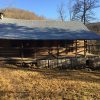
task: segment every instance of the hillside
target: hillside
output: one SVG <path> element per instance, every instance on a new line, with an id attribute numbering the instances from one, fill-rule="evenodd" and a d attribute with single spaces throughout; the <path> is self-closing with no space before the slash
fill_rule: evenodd
<path id="1" fill-rule="evenodd" d="M 7 8 L 6 10 L 2 9 L 3 10 L 0 10 L 4 12 L 4 16 L 8 18 L 22 19 L 35 20 L 43 20 L 44 18 L 44 17 L 36 15 L 35 13 L 29 11 L 21 10 L 23 9 L 11 8 Z"/>
<path id="2" fill-rule="evenodd" d="M 97 33 L 100 33 L 100 22 L 96 22 L 98 23 L 91 23 L 86 25 L 89 29 Z"/>

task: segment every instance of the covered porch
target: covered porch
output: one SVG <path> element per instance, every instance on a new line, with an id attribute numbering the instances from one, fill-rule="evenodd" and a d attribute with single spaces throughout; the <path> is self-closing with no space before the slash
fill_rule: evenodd
<path id="1" fill-rule="evenodd" d="M 100 46 L 100 45 L 96 45 L 93 41 L 92 39 L 90 43 L 90 40 L 0 40 L 0 45 L 1 43 L 0 50 L 0 61 L 5 62 L 3 63 L 14 64 L 20 66 L 38 67 L 39 68 L 48 68 L 65 67 L 73 67 L 78 66 L 83 67 L 81 66 L 86 66 L 86 62 L 87 60 L 91 60 L 95 61 L 95 59 L 98 59 L 96 64 L 97 64 L 98 67 L 100 64 L 100 55 L 94 54 L 91 52 L 91 48 L 98 46 Z M 95 49 L 95 52 L 100 52 L 99 50 Z M 93 43 L 95 44 L 90 44 Z"/>

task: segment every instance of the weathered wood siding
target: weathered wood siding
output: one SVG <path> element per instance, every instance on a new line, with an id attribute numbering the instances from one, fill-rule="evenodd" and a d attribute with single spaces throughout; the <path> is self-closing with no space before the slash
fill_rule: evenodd
<path id="1" fill-rule="evenodd" d="M 11 41 L 7 40 L 6 41 L 4 40 L 0 40 L 0 57 L 16 57 L 20 56 L 20 51 L 21 50 L 17 49 L 17 47 L 13 47 Z"/>
<path id="2" fill-rule="evenodd" d="M 42 56 L 51 56 L 55 57 L 60 56 L 70 56 L 74 57 L 78 55 L 79 56 L 86 55 L 86 51 L 87 53 L 89 48 L 86 47 L 88 47 L 87 45 L 87 41 L 82 40 L 80 41 L 81 40 L 73 41 L 48 41 L 50 40 L 46 41 L 29 41 L 13 40 L 0 40 L 0 57 L 30 57 L 34 58 Z"/>

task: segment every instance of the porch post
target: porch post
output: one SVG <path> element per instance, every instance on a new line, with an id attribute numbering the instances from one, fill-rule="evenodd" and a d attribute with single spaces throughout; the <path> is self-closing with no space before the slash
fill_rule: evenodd
<path id="1" fill-rule="evenodd" d="M 23 49 L 23 42 L 21 40 L 21 64 L 23 67 L 23 56 L 24 58 Z"/>
<path id="2" fill-rule="evenodd" d="M 49 60 L 50 56 L 50 47 L 48 47 L 48 69 L 50 66 Z"/>
<path id="3" fill-rule="evenodd" d="M 57 68 L 59 64 L 59 46 L 57 42 Z"/>
<path id="4" fill-rule="evenodd" d="M 75 57 L 77 57 L 77 39 L 75 42 Z"/>
<path id="5" fill-rule="evenodd" d="M 84 57 L 86 57 L 86 40 L 84 40 Z"/>

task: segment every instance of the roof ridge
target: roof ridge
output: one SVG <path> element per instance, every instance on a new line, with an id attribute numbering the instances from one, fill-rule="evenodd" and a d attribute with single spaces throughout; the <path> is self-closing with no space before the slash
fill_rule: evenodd
<path id="1" fill-rule="evenodd" d="M 71 22 L 75 22 L 79 23 L 77 22 L 82 23 L 79 21 L 66 21 L 62 22 L 61 20 L 52 20 L 48 19 L 38 20 L 34 20 L 22 19 L 9 18 L 4 17 L 3 20 L 12 20 L 19 21 L 23 21 L 36 22 L 34 21 L 39 22 L 37 21 L 42 22 L 59 22 L 64 23 L 68 22 L 66 23 Z"/>
<path id="2" fill-rule="evenodd" d="M 14 20 L 18 20 L 27 21 L 58 21 L 56 20 L 50 20 L 46 19 L 40 20 L 34 20 L 22 19 L 10 18 L 4 17 L 4 19 Z"/>

